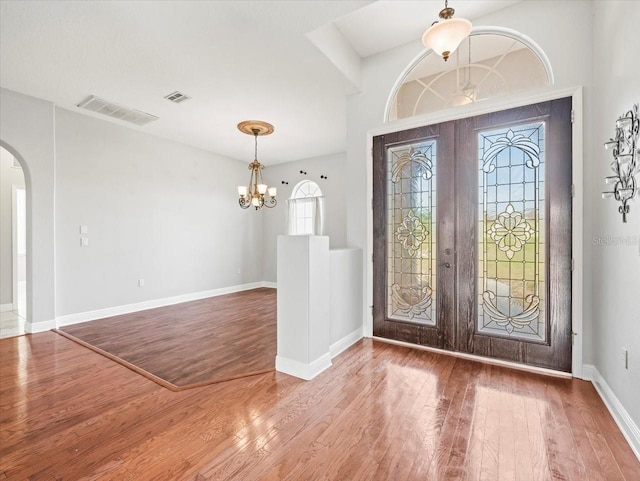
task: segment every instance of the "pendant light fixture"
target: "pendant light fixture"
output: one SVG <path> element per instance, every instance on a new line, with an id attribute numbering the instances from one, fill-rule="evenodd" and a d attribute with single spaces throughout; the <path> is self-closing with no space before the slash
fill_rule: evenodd
<path id="1" fill-rule="evenodd" d="M 455 11 L 453 8 L 448 7 L 448 0 L 445 0 L 445 8 L 440 11 L 439 16 L 441 20 L 434 22 L 428 30 L 422 35 L 422 42 L 427 48 L 431 48 L 434 52 L 441 56 L 446 62 L 449 57 L 457 48 L 460 44 L 470 33 L 472 26 L 471 21 L 461 18 L 453 18 Z"/>
<path id="2" fill-rule="evenodd" d="M 243 133 L 254 136 L 255 145 L 254 156 L 254 161 L 248 166 L 251 171 L 249 186 L 238 186 L 239 204 L 241 208 L 246 209 L 252 206 L 257 210 L 264 206 L 271 208 L 277 204 L 275 187 L 269 187 L 263 182 L 262 173 L 263 165 L 257 160 L 257 140 L 258 136 L 269 135 L 275 131 L 273 125 L 262 121 L 249 120 L 238 123 L 237 128 Z"/>

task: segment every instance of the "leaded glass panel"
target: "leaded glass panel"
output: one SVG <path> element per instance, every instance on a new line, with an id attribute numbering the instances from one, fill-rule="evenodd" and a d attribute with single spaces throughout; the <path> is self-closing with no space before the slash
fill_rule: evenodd
<path id="1" fill-rule="evenodd" d="M 430 140 L 408 145 L 396 146 L 387 149 L 387 282 L 387 319 L 406 321 L 430 325 L 436 325 L 436 289 L 435 285 L 436 261 L 436 140 Z"/>
<path id="2" fill-rule="evenodd" d="M 478 333 L 541 342 L 546 341 L 545 288 L 544 175 L 545 163 L 545 122 L 536 122 L 494 130 L 478 132 L 479 185 L 478 246 Z"/>

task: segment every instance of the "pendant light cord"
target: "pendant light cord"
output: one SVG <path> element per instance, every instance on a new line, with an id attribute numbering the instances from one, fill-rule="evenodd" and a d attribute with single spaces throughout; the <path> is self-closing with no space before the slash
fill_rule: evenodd
<path id="1" fill-rule="evenodd" d="M 468 39 L 468 77 L 467 82 L 470 83 L 470 78 L 471 58 L 471 36 L 469 36 Z"/>

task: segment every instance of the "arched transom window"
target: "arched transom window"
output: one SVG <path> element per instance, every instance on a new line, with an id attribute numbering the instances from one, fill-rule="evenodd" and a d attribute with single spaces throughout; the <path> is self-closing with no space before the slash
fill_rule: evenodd
<path id="1" fill-rule="evenodd" d="M 406 69 L 402 79 L 397 86 L 387 110 L 387 121 L 411 117 L 491 98 L 515 93 L 550 85 L 552 81 L 551 68 L 544 53 L 533 41 L 516 32 L 495 28 L 484 31 L 474 31 L 458 48 L 445 63 L 440 56 L 429 51 Z"/>

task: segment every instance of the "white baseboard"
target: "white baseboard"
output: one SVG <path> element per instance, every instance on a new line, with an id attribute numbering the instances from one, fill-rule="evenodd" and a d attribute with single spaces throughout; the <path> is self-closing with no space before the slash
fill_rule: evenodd
<path id="1" fill-rule="evenodd" d="M 262 287 L 271 288 L 277 288 L 277 282 L 265 281 L 263 281 L 262 284 L 263 284 Z"/>
<path id="2" fill-rule="evenodd" d="M 61 327 L 95 320 L 160 307 L 207 298 L 264 287 L 268 287 L 265 282 L 254 282 L 245 284 L 204 291 L 148 301 L 96 310 L 56 317 L 56 327 Z"/>
<path id="3" fill-rule="evenodd" d="M 588 371 L 591 377 L 590 379 L 601 398 L 636 456 L 640 461 L 640 429 L 631 417 L 595 366 L 591 365 L 583 365 L 583 375 Z"/>
<path id="4" fill-rule="evenodd" d="M 594 377 L 594 373 L 595 367 L 592 365 L 583 364 L 582 369 L 582 376 L 579 378 L 586 381 L 593 381 Z"/>
<path id="5" fill-rule="evenodd" d="M 281 356 L 276 356 L 276 370 L 295 377 L 305 380 L 310 380 L 314 378 L 332 365 L 331 359 L 338 355 L 362 338 L 362 328 L 359 328 L 331 345 L 328 353 L 326 353 L 319 358 L 309 364 Z"/>
<path id="6" fill-rule="evenodd" d="M 362 327 L 360 327 L 341 339 L 332 344 L 329 349 L 330 355 L 332 359 L 347 349 L 351 346 L 358 341 L 363 338 L 363 331 Z"/>
<path id="7" fill-rule="evenodd" d="M 5 304 L 0 304 L 0 312 L 6 312 L 13 311 L 13 303 L 9 303 Z"/>
<path id="8" fill-rule="evenodd" d="M 276 356 L 276 370 L 283 373 L 305 380 L 310 380 L 314 378 L 332 365 L 330 353 L 327 353 L 309 364 L 280 356 Z"/>
<path id="9" fill-rule="evenodd" d="M 32 323 L 27 321 L 25 324 L 25 332 L 32 334 L 48 331 L 57 327 L 55 320 L 51 320 L 42 322 Z"/>

